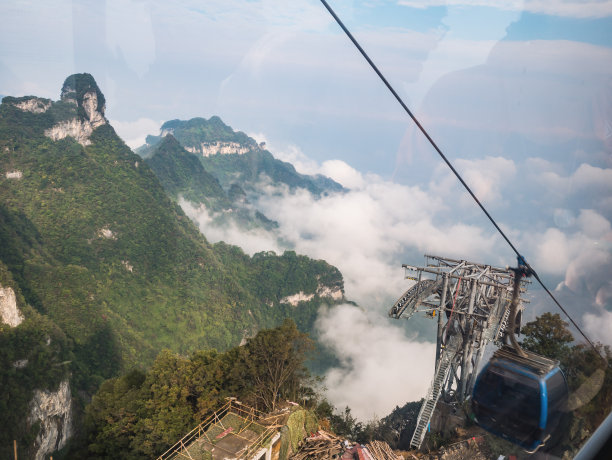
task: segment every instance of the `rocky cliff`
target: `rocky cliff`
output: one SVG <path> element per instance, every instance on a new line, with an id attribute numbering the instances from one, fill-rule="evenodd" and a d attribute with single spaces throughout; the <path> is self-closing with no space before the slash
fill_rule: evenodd
<path id="1" fill-rule="evenodd" d="M 2 322 L 12 327 L 15 327 L 22 323 L 24 319 L 23 315 L 17 306 L 15 292 L 10 287 L 6 288 L 0 287 L 0 318 Z"/>
<path id="2" fill-rule="evenodd" d="M 57 391 L 36 390 L 30 405 L 30 412 L 28 418 L 28 422 L 30 426 L 38 426 L 38 433 L 34 442 L 33 449 L 35 453 L 33 458 L 36 460 L 44 460 L 47 455 L 63 448 L 72 434 L 73 429 L 72 424 L 72 411 L 70 385 L 68 379 L 61 382 Z"/>
<path id="3" fill-rule="evenodd" d="M 192 153 L 200 154 L 203 156 L 208 156 L 218 154 L 244 154 L 254 149 L 252 146 L 248 146 L 235 142 L 203 142 L 196 146 L 186 146 L 184 149 Z"/>
<path id="4" fill-rule="evenodd" d="M 69 136 L 74 138 L 83 146 L 91 145 L 90 137 L 94 130 L 103 125 L 108 124 L 104 115 L 105 109 L 105 102 L 104 97 L 92 77 L 87 74 L 80 74 L 69 77 L 64 84 L 61 94 L 61 101 L 67 103 L 76 105 L 78 108 L 77 116 L 71 119 L 62 121 L 49 129 L 45 130 L 45 135 L 54 140 L 62 139 Z M 31 107 L 26 103 L 21 103 L 26 107 Z"/>

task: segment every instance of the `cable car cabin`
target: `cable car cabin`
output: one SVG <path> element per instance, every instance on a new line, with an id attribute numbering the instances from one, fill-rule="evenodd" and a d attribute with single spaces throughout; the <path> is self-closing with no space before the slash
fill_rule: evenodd
<path id="1" fill-rule="evenodd" d="M 530 452 L 535 451 L 547 441 L 557 424 L 567 401 L 568 390 L 564 375 L 558 366 L 558 362 L 527 351 L 528 358 L 520 357 L 512 347 L 505 346 L 495 352 L 490 361 L 479 374 L 474 387 L 472 401 L 472 409 L 477 423 L 483 428 L 492 433 L 520 446 Z"/>

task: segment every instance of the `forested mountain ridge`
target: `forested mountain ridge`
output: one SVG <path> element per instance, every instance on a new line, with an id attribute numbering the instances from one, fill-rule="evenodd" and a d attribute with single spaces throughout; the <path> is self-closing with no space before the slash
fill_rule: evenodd
<path id="1" fill-rule="evenodd" d="M 216 210 L 227 209 L 231 206 L 231 202 L 217 179 L 207 172 L 196 156 L 186 151 L 172 135 L 168 133 L 153 149 L 153 155 L 145 159 L 171 197 L 177 199 L 179 195 L 192 202 L 205 204 L 208 208 Z"/>
<path id="2" fill-rule="evenodd" d="M 205 207 L 214 217 L 215 223 L 222 225 L 230 218 L 244 228 L 258 227 L 268 229 L 276 228 L 277 223 L 268 219 L 254 208 L 248 200 L 246 192 L 237 184 L 232 184 L 226 192 L 215 177 L 207 171 L 195 154 L 189 152 L 182 147 L 172 134 L 168 134 L 151 148 L 152 154 L 145 159 L 160 181 L 171 199 L 178 201 L 182 198 L 194 204 Z"/>
<path id="3" fill-rule="evenodd" d="M 225 154 L 233 149 L 238 152 L 245 153 L 251 150 L 260 150 L 263 146 L 244 133 L 234 131 L 231 127 L 227 125 L 217 116 L 213 116 L 208 120 L 198 117 L 185 121 L 176 119 L 165 122 L 161 127 L 159 136 L 149 135 L 146 139 L 146 145 L 154 145 L 168 134 L 172 134 L 188 151 L 205 155 L 215 153 L 225 146 Z"/>
<path id="4" fill-rule="evenodd" d="M 156 145 L 169 133 L 189 152 L 194 154 L 199 158 L 207 172 L 215 176 L 226 191 L 235 183 L 248 192 L 256 192 L 260 181 L 266 177 L 276 185 L 282 184 L 293 190 L 297 188 L 307 189 L 316 196 L 345 190 L 341 185 L 329 178 L 321 175 L 310 176 L 298 173 L 291 164 L 277 159 L 265 148 L 265 143 L 258 144 L 255 140 L 244 133 L 235 131 L 218 117 L 214 116 L 208 120 L 201 118 L 194 118 L 186 121 L 180 120 L 172 120 L 162 124 L 160 136 L 147 136 L 146 140 L 147 144 L 137 149 L 137 153 L 146 158 L 154 153 Z"/>
<path id="5" fill-rule="evenodd" d="M 36 390 L 57 391 L 61 382 L 70 377 L 73 395 L 80 391 L 90 395 L 104 379 L 134 365 L 147 366 L 163 347 L 185 355 L 204 348 L 229 349 L 261 328 L 279 324 L 285 316 L 292 316 L 303 330 L 309 330 L 321 301 L 332 303 L 344 296 L 341 272 L 328 264 L 289 252 L 279 256 L 270 252 L 249 257 L 239 249 L 222 243 L 211 245 L 170 198 L 149 166 L 119 138 L 104 116 L 105 98 L 91 75 L 80 74 L 67 77 L 60 102 L 34 97 L 4 97 L 0 111 L 0 285 L 15 294 L 15 305 L 24 319 L 19 325 L 0 324 L 0 359 L 3 364 L 0 379 L 4 391 L 0 412 L 15 415 L 16 419 L 3 419 L 0 428 L 0 457 L 16 438 L 20 444 L 32 446 L 36 437 L 44 431 L 36 421 L 25 418 Z M 294 307 L 286 299 L 300 292 L 311 299 Z"/>

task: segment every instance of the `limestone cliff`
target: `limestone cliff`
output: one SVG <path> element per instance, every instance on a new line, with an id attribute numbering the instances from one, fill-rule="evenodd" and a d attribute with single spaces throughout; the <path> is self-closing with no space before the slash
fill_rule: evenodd
<path id="1" fill-rule="evenodd" d="M 76 74 L 67 78 L 62 88 L 61 97 L 62 102 L 73 104 L 77 106 L 77 112 L 75 117 L 71 119 L 62 121 L 49 129 L 45 130 L 45 135 L 54 140 L 62 139 L 69 136 L 75 138 L 81 145 L 86 146 L 91 144 L 89 138 L 94 130 L 108 122 L 104 115 L 105 109 L 105 99 L 91 75 L 87 74 Z"/>
<path id="2" fill-rule="evenodd" d="M 37 114 L 46 112 L 51 106 L 51 100 L 47 99 L 35 97 L 30 97 L 15 103 L 13 105 L 23 111 L 31 112 Z"/>
<path id="3" fill-rule="evenodd" d="M 30 426 L 39 425 L 39 430 L 33 445 L 34 457 L 35 460 L 44 460 L 45 456 L 64 447 L 72 434 L 73 429 L 72 424 L 72 411 L 70 386 L 68 380 L 65 380 L 60 383 L 58 390 L 54 392 L 43 390 L 35 390 L 33 399 L 30 404 L 30 412 L 28 418 L 28 423 Z"/>
<path id="4" fill-rule="evenodd" d="M 16 295 L 11 287 L 4 288 L 0 286 L 0 318 L 2 322 L 12 327 L 15 327 L 22 323 L 24 316 L 18 308 L 16 302 Z"/>
<path id="5" fill-rule="evenodd" d="M 244 154 L 254 149 L 252 146 L 244 145 L 237 142 L 224 142 L 219 141 L 215 142 L 204 142 L 197 146 L 186 146 L 184 149 L 192 153 L 200 154 L 204 157 L 217 154 Z"/>
<path id="6" fill-rule="evenodd" d="M 338 301 L 343 299 L 343 295 L 342 288 L 337 286 L 331 287 L 319 284 L 316 293 L 320 298 L 329 298 Z M 305 293 L 301 291 L 293 295 L 287 296 L 281 299 L 280 298 L 280 303 L 287 303 L 296 306 L 301 302 L 306 301 L 312 300 L 315 296 L 315 294 L 305 294 Z"/>

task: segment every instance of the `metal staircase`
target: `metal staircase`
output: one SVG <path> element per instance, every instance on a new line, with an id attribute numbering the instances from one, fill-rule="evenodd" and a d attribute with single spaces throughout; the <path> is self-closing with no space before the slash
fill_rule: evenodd
<path id="1" fill-rule="evenodd" d="M 421 407 L 417 420 L 417 425 L 410 443 L 410 446 L 416 449 L 420 448 L 440 395 L 443 385 L 447 378 L 451 368 L 450 366 L 457 351 L 457 344 L 460 340 L 457 335 L 452 335 L 447 345 L 443 351 L 431 386 L 428 391 L 427 396 Z"/>
<path id="2" fill-rule="evenodd" d="M 505 310 L 498 324 L 498 326 L 494 336 L 489 339 L 496 342 L 501 340 L 506 330 L 509 317 L 511 309 L 509 305 L 506 305 Z"/>
<path id="3" fill-rule="evenodd" d="M 415 312 L 420 302 L 427 298 L 441 287 L 442 281 L 440 280 L 427 279 L 418 282 L 409 289 L 398 299 L 389 312 L 390 317 L 398 319 L 402 314 L 405 319 L 409 319 Z"/>

